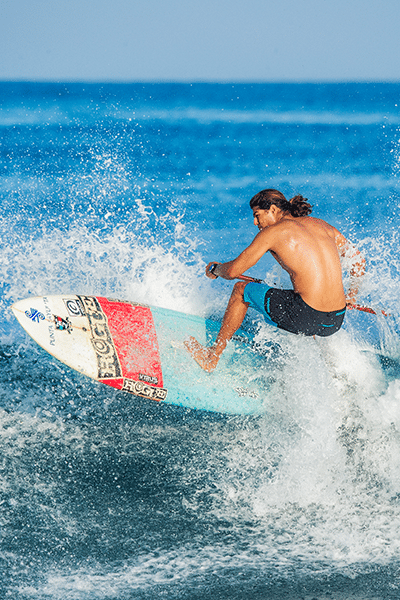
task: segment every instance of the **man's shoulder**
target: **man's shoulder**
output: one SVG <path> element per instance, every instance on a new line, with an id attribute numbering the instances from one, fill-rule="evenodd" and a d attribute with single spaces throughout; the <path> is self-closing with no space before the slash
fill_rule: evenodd
<path id="1" fill-rule="evenodd" d="M 301 219 L 301 224 L 307 227 L 308 226 L 312 229 L 319 229 L 323 230 L 329 234 L 334 236 L 339 233 L 337 229 L 333 226 L 324 220 L 320 218 L 308 216 L 306 217 L 299 217 L 299 223 Z"/>
<path id="2" fill-rule="evenodd" d="M 332 239 L 340 238 L 343 237 L 335 227 L 322 219 L 309 216 L 305 216 L 292 219 L 284 219 L 272 227 L 271 229 L 275 228 L 275 239 L 284 239 L 287 235 L 296 239 L 310 237 L 323 237 L 327 236 Z"/>
<path id="3" fill-rule="evenodd" d="M 301 232 L 305 228 L 321 227 L 325 222 L 320 219 L 313 217 L 307 216 L 302 217 L 297 217 L 285 218 L 280 221 L 271 227 L 271 230 L 274 229 L 278 232 L 291 231 L 295 232 L 297 231 Z"/>

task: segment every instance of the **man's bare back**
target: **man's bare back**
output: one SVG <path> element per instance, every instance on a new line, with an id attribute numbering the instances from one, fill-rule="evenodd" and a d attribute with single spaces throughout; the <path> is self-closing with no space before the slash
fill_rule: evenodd
<path id="1" fill-rule="evenodd" d="M 317 310 L 326 312 L 334 310 L 344 306 L 346 301 L 343 288 L 341 264 L 338 249 L 338 244 L 343 236 L 333 227 L 322 220 L 308 216 L 304 217 L 285 216 L 279 223 L 261 231 L 259 235 L 265 245 L 266 251 L 270 251 L 282 267 L 289 273 L 294 291 L 298 293 L 308 305 Z"/>

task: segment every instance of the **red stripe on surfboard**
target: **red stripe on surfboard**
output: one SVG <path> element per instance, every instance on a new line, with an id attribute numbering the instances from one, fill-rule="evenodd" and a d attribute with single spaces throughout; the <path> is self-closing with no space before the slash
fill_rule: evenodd
<path id="1" fill-rule="evenodd" d="M 124 378 L 139 381 L 143 376 L 157 378 L 157 383 L 151 383 L 156 387 L 163 387 L 162 370 L 156 331 L 152 314 L 150 308 L 117 301 L 111 301 L 105 298 L 97 297 L 98 302 L 107 317 L 108 325 L 120 362 Z M 120 380 L 115 380 L 115 387 L 120 388 Z"/>

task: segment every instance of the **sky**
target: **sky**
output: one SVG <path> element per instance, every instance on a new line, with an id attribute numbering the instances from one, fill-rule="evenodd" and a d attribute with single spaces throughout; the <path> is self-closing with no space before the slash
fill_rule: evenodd
<path id="1" fill-rule="evenodd" d="M 400 0 L 0 0 L 0 80 L 27 81 L 86 81 L 103 82 L 168 81 L 259 82 L 400 81 Z"/>

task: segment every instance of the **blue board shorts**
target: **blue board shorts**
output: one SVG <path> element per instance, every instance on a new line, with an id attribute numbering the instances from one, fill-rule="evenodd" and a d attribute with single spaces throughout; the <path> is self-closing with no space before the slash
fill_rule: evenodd
<path id="1" fill-rule="evenodd" d="M 292 333 L 310 336 L 316 335 L 324 337 L 332 335 L 340 329 L 344 319 L 346 307 L 330 312 L 324 312 L 316 310 L 306 304 L 299 294 L 291 290 L 283 290 L 271 287 L 265 284 L 248 283 L 244 291 L 244 301 L 253 308 L 262 313 L 266 321 L 270 324 Z"/>

